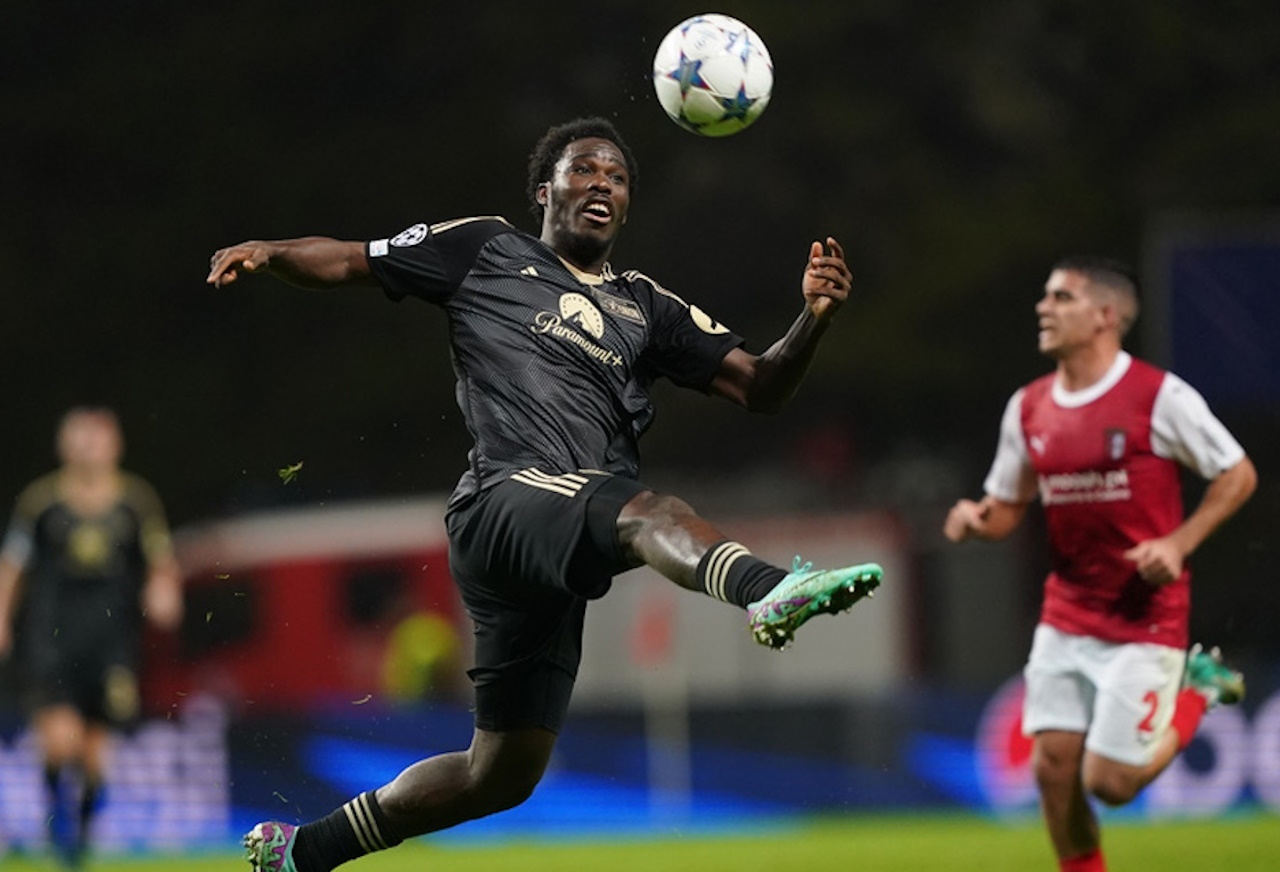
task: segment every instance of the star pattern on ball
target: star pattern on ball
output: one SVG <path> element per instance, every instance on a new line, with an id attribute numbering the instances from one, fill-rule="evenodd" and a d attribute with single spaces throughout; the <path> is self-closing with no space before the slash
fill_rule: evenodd
<path id="1" fill-rule="evenodd" d="M 700 70 L 703 62 L 699 59 L 692 59 L 682 53 L 678 67 L 669 74 L 671 78 L 679 83 L 681 94 L 687 93 L 691 87 L 705 87 L 706 83 L 701 79 Z"/>
<path id="2" fill-rule="evenodd" d="M 722 120 L 745 120 L 749 111 L 756 101 L 747 95 L 744 88 L 740 88 L 737 94 L 731 98 L 722 98 L 721 102 L 725 113 Z"/>

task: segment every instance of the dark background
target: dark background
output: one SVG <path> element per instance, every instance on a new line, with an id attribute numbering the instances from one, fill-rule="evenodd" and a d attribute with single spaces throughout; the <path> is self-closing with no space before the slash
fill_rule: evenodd
<path id="1" fill-rule="evenodd" d="M 705 508 L 759 511 L 884 507 L 901 513 L 930 551 L 947 504 L 977 492 L 994 448 L 999 413 L 1012 390 L 1051 366 L 1036 354 L 1033 309 L 1052 261 L 1067 252 L 1102 252 L 1147 265 L 1152 231 L 1168 214 L 1264 222 L 1280 190 L 1280 7 L 1271 1 L 1202 3 L 961 0 L 944 4 L 723 2 L 717 10 L 742 17 L 764 37 L 776 66 L 775 100 L 754 128 L 726 140 L 700 140 L 664 118 L 648 80 L 654 48 L 670 26 L 705 7 L 687 2 L 432 3 L 234 2 L 196 5 L 147 1 L 6 4 L 1 31 L 0 371 L 4 376 L 0 494 L 11 495 L 53 464 L 52 429 L 71 403 L 108 403 L 122 415 L 131 466 L 156 484 L 176 526 L 269 506 L 449 490 L 463 467 L 468 440 L 455 405 L 441 314 L 360 289 L 311 295 L 258 276 L 218 292 L 203 283 L 212 250 L 245 239 L 320 234 L 357 239 L 389 236 L 411 223 L 495 212 L 533 230 L 524 195 L 526 153 L 548 125 L 581 114 L 612 117 L 640 158 L 641 180 L 614 266 L 643 270 L 765 348 L 800 310 L 798 283 L 809 241 L 832 233 L 843 242 L 856 274 L 856 298 L 840 315 L 800 396 L 780 417 L 747 419 L 729 406 L 664 387 L 645 455 L 650 481 L 703 494 Z M 1197 558 L 1213 593 L 1200 596 L 1195 619 L 1225 643 L 1280 655 L 1274 575 L 1278 415 L 1273 405 L 1245 401 L 1214 408 L 1246 445 L 1264 476 L 1259 496 Z M 1038 598 L 1039 565 L 1028 567 L 1028 613 Z M 284 486 L 276 470 L 301 461 L 299 479 Z"/>

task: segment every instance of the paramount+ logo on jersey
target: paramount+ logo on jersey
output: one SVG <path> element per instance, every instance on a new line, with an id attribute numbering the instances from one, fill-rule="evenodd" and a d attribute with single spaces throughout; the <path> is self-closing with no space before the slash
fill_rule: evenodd
<path id="1" fill-rule="evenodd" d="M 621 355 L 598 344 L 587 336 L 598 340 L 603 338 L 605 327 L 604 317 L 594 303 L 587 297 L 579 293 L 571 292 L 562 295 L 559 300 L 559 312 L 540 311 L 535 317 L 530 329 L 537 334 L 548 335 L 578 346 L 592 358 L 611 366 L 621 367 L 624 361 Z"/>

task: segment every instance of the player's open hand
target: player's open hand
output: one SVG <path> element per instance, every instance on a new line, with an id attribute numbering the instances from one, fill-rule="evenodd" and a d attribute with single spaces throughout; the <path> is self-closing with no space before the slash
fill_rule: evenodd
<path id="1" fill-rule="evenodd" d="M 968 499 L 960 499 L 949 511 L 943 526 L 943 534 L 949 541 L 958 543 L 965 540 L 982 529 L 990 513 L 990 505 L 985 501 L 979 502 Z"/>
<path id="2" fill-rule="evenodd" d="M 217 287 L 223 287 L 237 279 L 239 272 L 254 273 L 266 269 L 270 262 L 271 256 L 267 242 L 246 242 L 216 251 L 210 261 L 210 270 L 206 282 Z"/>
<path id="3" fill-rule="evenodd" d="M 1171 583 L 1181 576 L 1184 563 L 1184 556 L 1181 550 L 1173 540 L 1168 537 L 1162 537 L 1141 542 L 1126 551 L 1123 556 L 1134 563 L 1141 578 L 1152 585 L 1163 585 Z"/>
<path id="4" fill-rule="evenodd" d="M 833 237 L 827 237 L 825 250 L 820 242 L 814 241 L 811 245 L 808 265 L 802 279 L 802 292 L 807 303 L 818 317 L 830 317 L 847 298 L 852 285 L 852 274 L 845 260 L 843 249 Z"/>

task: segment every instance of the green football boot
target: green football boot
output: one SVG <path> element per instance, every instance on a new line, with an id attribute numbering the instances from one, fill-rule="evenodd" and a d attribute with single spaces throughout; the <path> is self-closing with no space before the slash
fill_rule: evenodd
<path id="1" fill-rule="evenodd" d="M 1245 696 L 1245 683 L 1243 674 L 1223 664 L 1220 650 L 1215 647 L 1206 652 L 1198 642 L 1190 650 L 1187 658 L 1184 679 L 1184 685 L 1197 691 L 1207 699 L 1211 707 L 1217 704 L 1231 705 L 1240 702 Z"/>
<path id="2" fill-rule="evenodd" d="M 246 858 L 250 863 L 254 872 L 297 872 L 291 855 L 298 828 L 291 824 L 273 821 L 258 824 L 242 838 Z"/>
<path id="3" fill-rule="evenodd" d="M 883 571 L 879 565 L 871 563 L 830 570 L 811 570 L 811 563 L 801 564 L 801 558 L 797 556 L 790 572 L 762 599 L 748 606 L 748 625 L 758 644 L 780 650 L 793 640 L 795 631 L 808 620 L 818 614 L 835 614 L 846 610 L 863 598 L 871 596 L 881 582 Z"/>

